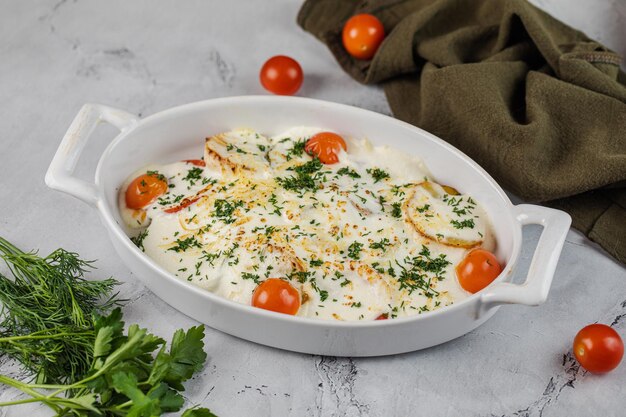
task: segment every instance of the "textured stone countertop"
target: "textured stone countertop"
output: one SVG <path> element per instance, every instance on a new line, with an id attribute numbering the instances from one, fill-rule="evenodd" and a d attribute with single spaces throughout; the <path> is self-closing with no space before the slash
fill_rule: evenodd
<path id="1" fill-rule="evenodd" d="M 79 252 L 85 258 L 98 260 L 96 277 L 114 276 L 124 282 L 121 295 L 131 300 L 125 309 L 127 322 L 139 322 L 161 335 L 170 335 L 175 328 L 193 326 L 194 321 L 171 308 L 138 282 L 116 256 L 95 211 L 67 195 L 49 190 L 43 183 L 44 173 L 67 127 L 84 102 L 99 102 L 144 116 L 172 106 L 214 97 L 263 93 L 258 81 L 258 70 L 266 58 L 279 52 L 298 58 L 307 75 L 300 95 L 345 103 L 390 114 L 381 89 L 362 86 L 348 78 L 338 67 L 326 48 L 294 24 L 300 1 L 122 1 L 0 1 L 0 233 L 24 248 L 38 248 L 44 253 L 60 246 Z M 417 352 L 390 357 L 356 359 L 310 356 L 263 347 L 207 328 L 206 347 L 209 357 L 207 366 L 188 387 L 188 400 L 209 407 L 220 416 L 474 416 L 626 416 L 626 364 L 609 375 L 597 376 L 583 372 L 569 354 L 573 337 L 582 326 L 596 321 L 611 324 L 626 337 L 626 269 L 573 230 L 569 233 L 548 301 L 540 307 L 507 306 L 477 330 L 444 345 Z M 626 3 L 622 0 L 534 0 L 537 5 L 626 55 Z M 114 133 L 112 127 L 99 129 L 83 154 L 77 174 L 91 179 L 97 159 Z M 0 417 L 52 415 L 45 407 L 24 406 L 0 409 Z M 524 247 L 520 272 L 527 266 L 540 230 L 530 227 L 524 231 Z M 16 398 L 15 391 L 0 386 L 0 402 Z M 1 363 L 0 372 L 20 376 L 13 363 Z"/>

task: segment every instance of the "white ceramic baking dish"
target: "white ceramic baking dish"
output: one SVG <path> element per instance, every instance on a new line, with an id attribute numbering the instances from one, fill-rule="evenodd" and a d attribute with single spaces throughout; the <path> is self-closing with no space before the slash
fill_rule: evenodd
<path id="1" fill-rule="evenodd" d="M 560 211 L 527 204 L 514 206 L 496 182 L 479 166 L 460 151 L 425 131 L 387 116 L 350 106 L 304 98 L 264 96 L 247 96 L 207 100 L 170 109 L 142 119 L 123 111 L 96 104 L 85 105 L 72 123 L 51 163 L 45 178 L 48 186 L 74 196 L 97 209 L 113 245 L 125 264 L 158 296 L 180 311 L 216 329 L 258 343 L 284 349 L 315 354 L 343 356 L 369 356 L 393 354 L 421 349 L 445 342 L 469 332 L 490 318 L 501 304 L 539 305 L 546 300 L 557 263 L 570 223 L 569 215 Z M 470 194 L 482 203 L 491 218 L 498 244 L 496 255 L 505 266 L 501 275 L 487 288 L 453 305 L 427 314 L 391 320 L 364 322 L 337 322 L 295 317 L 263 310 L 229 301 L 174 277 L 139 250 L 124 233 L 117 205 L 119 187 L 133 171 L 150 163 L 162 163 L 201 157 L 205 136 L 237 127 L 248 127 L 270 135 L 298 125 L 317 126 L 359 138 L 368 138 L 375 144 L 386 144 L 423 158 L 435 179 Z M 78 158 L 92 132 L 100 122 L 107 122 L 120 129 L 120 133 L 105 150 L 98 164 L 93 183 L 72 176 Z M 544 227 L 525 281 L 519 285 L 508 282 L 517 263 L 522 241 L 522 227 L 526 224 L 539 224 Z"/>

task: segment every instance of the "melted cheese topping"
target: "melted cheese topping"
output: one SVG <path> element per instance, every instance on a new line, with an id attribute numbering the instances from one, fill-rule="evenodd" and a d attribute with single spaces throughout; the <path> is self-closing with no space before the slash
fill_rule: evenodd
<path id="1" fill-rule="evenodd" d="M 449 305 L 467 296 L 455 277 L 454 268 L 471 248 L 480 246 L 493 251 L 495 244 L 488 220 L 479 203 L 449 187 L 436 184 L 421 160 L 385 146 L 375 148 L 366 140 L 347 139 L 348 152 L 341 152 L 338 164 L 324 165 L 302 151 L 306 140 L 321 129 L 300 127 L 271 138 L 247 129 L 239 129 L 207 138 L 204 155 L 205 168 L 185 162 L 145 167 L 132 175 L 122 187 L 119 201 L 121 213 L 136 244 L 161 266 L 178 277 L 221 296 L 243 304 L 250 304 L 253 292 L 259 283 L 271 276 L 286 279 L 300 292 L 302 303 L 297 315 L 335 320 L 372 320 L 384 314 L 390 318 L 424 313 Z M 130 210 L 125 206 L 124 193 L 132 179 L 147 171 L 156 171 L 168 178 L 169 191 L 144 210 Z M 170 212 L 184 202 L 190 203 L 177 212 Z"/>

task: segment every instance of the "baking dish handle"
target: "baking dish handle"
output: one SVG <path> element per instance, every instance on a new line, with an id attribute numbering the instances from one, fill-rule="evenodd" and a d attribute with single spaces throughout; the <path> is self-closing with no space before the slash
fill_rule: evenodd
<path id="1" fill-rule="evenodd" d="M 85 104 L 81 109 L 73 121 L 62 140 L 60 145 L 51 162 L 45 177 L 45 182 L 49 187 L 69 194 L 91 205 L 96 205 L 98 198 L 96 184 L 79 179 L 72 175 L 79 157 L 93 131 L 102 122 L 106 122 L 124 131 L 134 126 L 139 120 L 136 116 L 121 110 L 98 104 Z"/>
<path id="2" fill-rule="evenodd" d="M 494 285 L 482 294 L 479 312 L 479 316 L 494 306 L 505 304 L 520 304 L 534 306 L 539 305 L 546 301 L 557 264 L 565 239 L 572 220 L 568 214 L 562 211 L 540 206 L 525 204 L 521 204 L 514 207 L 514 211 L 517 220 L 521 225 L 538 224 L 543 226 L 543 230 L 534 253 L 525 281 L 521 285 L 507 282 L 501 282 Z"/>

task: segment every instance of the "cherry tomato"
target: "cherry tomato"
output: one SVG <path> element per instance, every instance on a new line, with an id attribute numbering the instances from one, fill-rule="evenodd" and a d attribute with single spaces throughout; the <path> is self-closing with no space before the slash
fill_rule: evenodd
<path id="1" fill-rule="evenodd" d="M 261 283 L 255 290 L 252 297 L 252 305 L 259 308 L 286 314 L 295 315 L 298 311 L 300 307 L 300 296 L 297 290 L 288 282 L 278 278 L 269 278 Z"/>
<path id="2" fill-rule="evenodd" d="M 374 320 L 387 320 L 388 318 L 388 314 L 386 313 L 384 313 L 380 315 Z"/>
<path id="3" fill-rule="evenodd" d="M 484 249 L 473 249 L 466 256 L 456 267 L 456 272 L 457 278 L 462 288 L 471 293 L 475 293 L 481 290 L 487 286 L 501 273 L 502 269 L 494 254 Z"/>
<path id="4" fill-rule="evenodd" d="M 351 56 L 358 59 L 371 59 L 375 54 L 385 37 L 384 28 L 382 24 L 378 18 L 370 14 L 359 14 L 350 18 L 343 27 L 342 38 L 344 47 Z"/>
<path id="5" fill-rule="evenodd" d="M 263 65 L 260 74 L 260 79 L 261 83 L 265 89 L 275 94 L 282 95 L 292 95 L 296 93 L 300 87 L 303 81 L 303 72 L 301 67 L 298 62 L 291 58 L 286 56 L 279 55 L 271 58 Z"/>
<path id="6" fill-rule="evenodd" d="M 201 159 L 192 159 L 188 160 L 184 160 L 183 162 L 189 163 L 195 166 L 201 167 L 205 167 L 206 165 L 205 161 Z"/>
<path id="7" fill-rule="evenodd" d="M 148 173 L 135 178 L 129 185 L 125 194 L 125 199 L 127 207 L 133 209 L 140 209 L 145 207 L 155 201 L 157 197 L 158 197 L 166 192 L 168 188 L 168 184 L 164 177 L 157 173 Z"/>
<path id="8" fill-rule="evenodd" d="M 576 358 L 583 368 L 593 373 L 603 373 L 608 372 L 616 368 L 619 364 L 624 354 L 624 344 L 618 333 L 612 328 L 603 324 L 592 324 L 585 327 L 578 332 L 574 340 L 573 347 L 573 351 Z"/>
<path id="9" fill-rule="evenodd" d="M 347 148 L 345 141 L 341 136 L 331 132 L 322 132 L 315 135 L 308 140 L 305 145 L 305 151 L 310 155 L 318 157 L 323 164 L 333 164 L 338 162 L 338 155 L 343 147 L 344 152 Z"/>
<path id="10" fill-rule="evenodd" d="M 179 205 L 164 209 L 164 212 L 169 213 L 175 213 L 189 206 L 199 200 L 200 197 L 195 196 L 197 197 L 192 197 L 184 199 Z"/>

